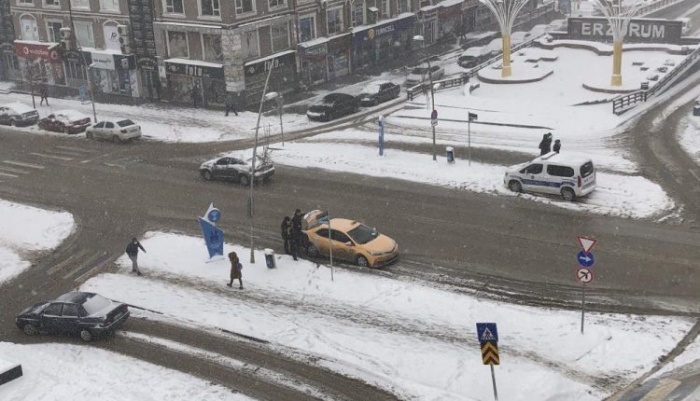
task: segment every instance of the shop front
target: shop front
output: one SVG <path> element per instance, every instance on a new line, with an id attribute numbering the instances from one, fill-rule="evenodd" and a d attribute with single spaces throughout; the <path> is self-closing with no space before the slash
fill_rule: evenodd
<path id="1" fill-rule="evenodd" d="M 22 78 L 18 56 L 16 55 L 14 47 L 12 44 L 5 43 L 0 46 L 0 80 L 21 80 Z"/>
<path id="2" fill-rule="evenodd" d="M 66 77 L 62 62 L 59 46 L 57 43 L 52 43 L 16 40 L 14 45 L 15 49 L 15 53 L 18 58 L 18 65 L 21 72 L 22 79 L 30 88 L 37 84 L 60 87 L 65 87 L 66 83 Z"/>
<path id="3" fill-rule="evenodd" d="M 463 10 L 462 8 L 465 3 L 461 0 L 450 0 L 440 3 L 440 7 L 438 10 L 438 22 L 439 20 L 438 38 L 443 38 L 449 35 L 453 37 L 458 37 L 460 34 L 462 20 Z"/>
<path id="4" fill-rule="evenodd" d="M 328 38 L 320 38 L 311 41 L 299 44 L 300 70 L 300 81 L 309 86 L 321 83 L 327 81 L 327 74 L 328 70 L 327 59 L 328 50 L 327 46 Z"/>
<path id="5" fill-rule="evenodd" d="M 393 59 L 401 57 L 410 50 L 410 44 L 412 40 L 415 16 L 412 15 L 401 18 L 383 22 L 374 26 L 358 31 L 353 31 L 352 37 L 353 59 L 353 65 L 358 68 L 375 65 Z"/>
<path id="6" fill-rule="evenodd" d="M 99 51 L 93 51 L 90 53 L 91 57 L 90 71 L 95 95 L 98 100 L 114 100 L 119 101 L 118 97 L 139 97 L 139 90 L 136 75 L 136 65 L 133 55 L 125 55 Z"/>
<path id="7" fill-rule="evenodd" d="M 167 97 L 171 102 L 195 104 L 205 107 L 212 106 L 223 107 L 226 95 L 226 86 L 222 64 L 186 59 L 167 59 L 165 63 L 165 69 L 168 93 Z"/>
<path id="8" fill-rule="evenodd" d="M 140 74 L 140 87 L 143 88 L 142 92 L 142 96 L 147 98 L 151 101 L 159 101 L 161 98 L 161 85 L 158 73 L 158 64 L 156 59 L 152 57 L 142 57 L 136 59 L 137 68 Z"/>
<path id="9" fill-rule="evenodd" d="M 343 34 L 330 38 L 327 44 L 327 56 L 328 78 L 329 80 L 341 77 L 350 74 L 350 57 L 352 46 L 352 38 L 351 34 Z"/>
<path id="10" fill-rule="evenodd" d="M 284 52 L 279 53 L 260 59 L 249 61 L 244 64 L 245 90 L 245 107 L 259 105 L 265 85 L 268 73 L 271 69 L 275 69 L 269 79 L 267 92 L 272 92 L 285 93 L 293 91 L 298 87 L 298 80 L 296 70 L 296 50 L 289 50 Z"/>

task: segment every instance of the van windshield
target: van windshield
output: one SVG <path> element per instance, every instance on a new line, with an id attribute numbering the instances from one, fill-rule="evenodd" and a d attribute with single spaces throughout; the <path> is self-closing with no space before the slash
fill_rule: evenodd
<path id="1" fill-rule="evenodd" d="M 594 167 L 592 162 L 587 162 L 580 167 L 581 174 L 584 178 L 590 175 L 594 172 Z"/>

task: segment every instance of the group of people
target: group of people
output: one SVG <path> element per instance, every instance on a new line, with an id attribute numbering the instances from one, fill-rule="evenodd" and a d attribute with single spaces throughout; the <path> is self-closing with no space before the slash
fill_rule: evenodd
<path id="1" fill-rule="evenodd" d="M 540 152 L 540 156 L 547 154 L 553 151 L 559 154 L 561 147 L 561 143 L 559 139 L 554 141 L 554 145 L 552 148 L 552 142 L 553 136 L 551 132 L 550 132 L 543 135 L 543 138 L 539 145 Z"/>
<path id="2" fill-rule="evenodd" d="M 292 218 L 285 216 L 281 224 L 281 233 L 284 243 L 284 249 L 286 254 L 291 254 L 296 262 L 297 261 L 300 247 L 302 246 L 303 237 L 302 228 L 302 214 L 300 209 L 296 209 Z"/>

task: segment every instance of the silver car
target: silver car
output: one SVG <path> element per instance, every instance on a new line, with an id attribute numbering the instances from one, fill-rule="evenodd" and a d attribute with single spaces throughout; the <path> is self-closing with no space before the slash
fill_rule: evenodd
<path id="1" fill-rule="evenodd" d="M 141 126 L 128 119 L 122 119 L 124 120 L 113 121 L 105 120 L 93 125 L 86 130 L 86 137 L 89 139 L 102 139 L 109 140 L 115 143 L 119 143 L 134 139 L 141 137 Z"/>
<path id="2" fill-rule="evenodd" d="M 0 106 L 0 124 L 4 124 L 14 126 L 26 126 L 35 124 L 39 119 L 39 115 L 38 111 L 22 103 L 17 102 L 13 103 L 7 104 Z"/>

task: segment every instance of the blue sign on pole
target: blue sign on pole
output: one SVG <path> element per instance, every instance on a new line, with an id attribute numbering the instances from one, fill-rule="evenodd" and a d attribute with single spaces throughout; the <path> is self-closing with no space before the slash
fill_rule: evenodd
<path id="1" fill-rule="evenodd" d="M 224 235 L 223 231 L 210 222 L 198 216 L 198 220 L 210 258 L 219 255 L 223 256 Z"/>
<path id="2" fill-rule="evenodd" d="M 580 265 L 586 268 L 590 268 L 594 263 L 595 262 L 593 253 L 591 252 L 586 253 L 582 250 L 580 250 L 577 255 L 577 260 Z"/>
<path id="3" fill-rule="evenodd" d="M 214 223 L 220 220 L 221 216 L 221 213 L 219 209 L 213 208 L 211 209 L 210 209 L 208 213 L 207 218 L 209 221 Z"/>
<path id="4" fill-rule="evenodd" d="M 488 341 L 493 342 L 497 342 L 498 340 L 497 323 L 476 323 L 477 329 L 478 338 L 481 343 Z"/>
<path id="5" fill-rule="evenodd" d="M 383 116 L 379 116 L 378 121 L 378 137 L 379 155 L 383 157 L 384 151 L 384 125 Z"/>

